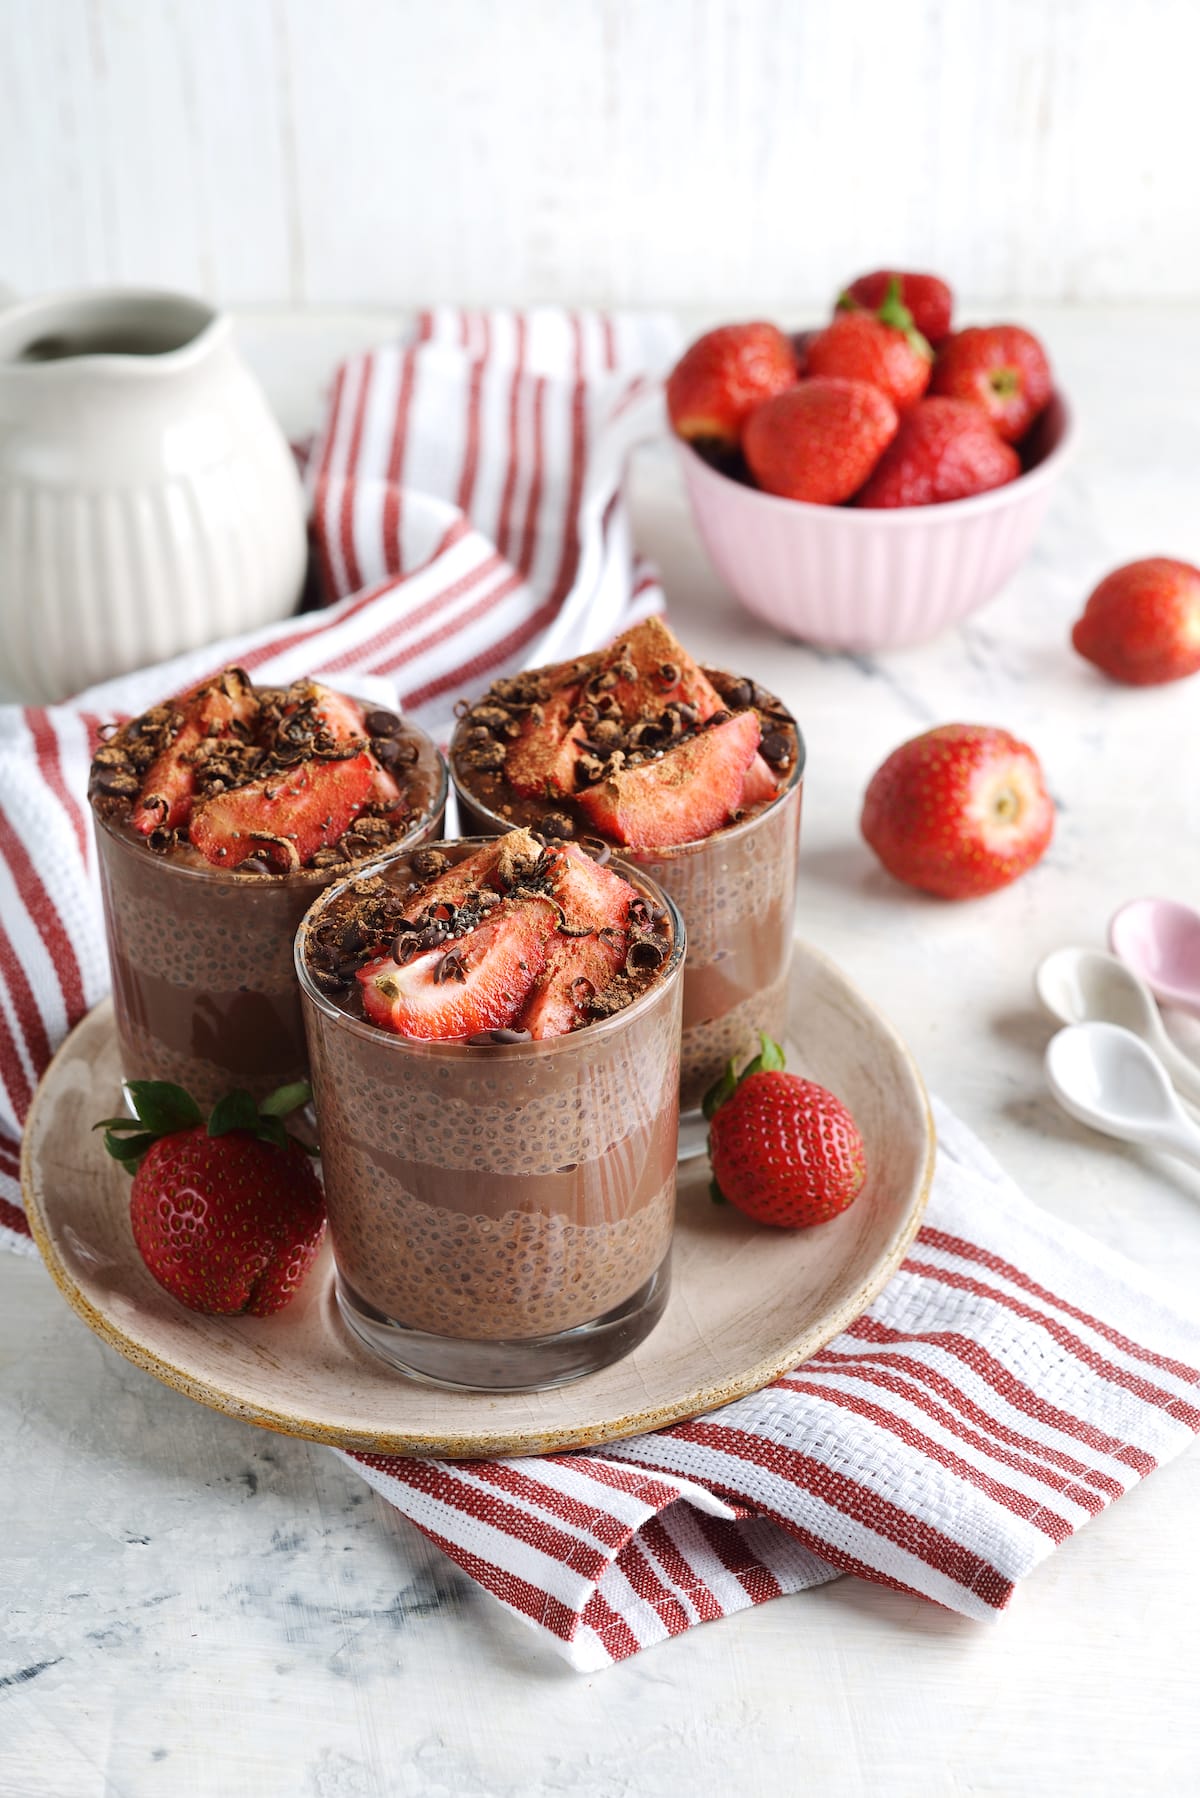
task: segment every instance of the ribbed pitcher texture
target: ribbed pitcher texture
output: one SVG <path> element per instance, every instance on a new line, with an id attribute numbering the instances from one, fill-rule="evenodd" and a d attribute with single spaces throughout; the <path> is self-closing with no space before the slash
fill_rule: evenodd
<path id="1" fill-rule="evenodd" d="M 304 506 L 293 455 L 257 383 L 234 349 L 230 320 L 199 301 L 166 293 L 115 290 L 23 303 L 0 315 L 0 699 L 52 702 L 112 675 L 287 616 L 299 601 L 306 556 Z"/>

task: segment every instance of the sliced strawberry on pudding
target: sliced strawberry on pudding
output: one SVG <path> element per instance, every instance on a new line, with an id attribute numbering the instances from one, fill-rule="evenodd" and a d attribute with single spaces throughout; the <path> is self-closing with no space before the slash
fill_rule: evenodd
<path id="1" fill-rule="evenodd" d="M 576 844 L 564 844 L 554 852 L 551 873 L 551 891 L 562 908 L 566 928 L 571 931 L 607 928 L 623 931 L 628 927 L 630 903 L 639 896 L 634 888 L 612 869 L 600 865 Z"/>
<path id="2" fill-rule="evenodd" d="M 575 765 L 582 743 L 587 739 L 584 724 L 572 720 L 571 714 L 580 701 L 582 690 L 578 683 L 559 690 L 524 717 L 518 735 L 509 743 L 504 764 L 506 777 L 513 790 L 522 796 L 552 799 L 574 794 L 576 781 Z"/>
<path id="3" fill-rule="evenodd" d="M 370 799 L 377 765 L 366 749 L 349 758 L 303 762 L 285 774 L 275 773 L 231 791 L 215 795 L 194 807 L 188 834 L 193 845 L 214 865 L 233 869 L 252 856 L 262 855 L 282 872 L 304 866 L 319 849 L 336 844 Z"/>
<path id="4" fill-rule="evenodd" d="M 202 683 L 179 699 L 180 722 L 171 740 L 145 772 L 140 793 L 130 815 L 130 827 L 145 837 L 159 829 L 175 829 L 187 821 L 195 789 L 197 754 L 206 743 L 251 730 L 259 713 L 259 701 L 242 670 L 229 667 L 213 680 Z"/>
<path id="5" fill-rule="evenodd" d="M 771 802 L 779 796 L 780 782 L 760 753 L 756 753 L 745 775 L 739 809 L 744 811 Z"/>
<path id="6" fill-rule="evenodd" d="M 578 794 L 578 803 L 596 830 L 624 845 L 641 848 L 657 848 L 702 840 L 725 825 L 741 804 L 746 776 L 757 752 L 761 733 L 757 713 L 747 710 L 675 745 L 654 761 L 623 769 Z"/>
<path id="7" fill-rule="evenodd" d="M 622 969 L 628 949 L 625 931 L 606 931 L 602 936 L 598 931 L 581 937 L 557 936 L 552 940 L 548 964 L 518 1022 L 536 1040 L 566 1034 L 588 1021 L 588 1005 Z"/>
<path id="8" fill-rule="evenodd" d="M 356 701 L 315 681 L 310 683 L 313 715 L 324 724 L 335 741 L 360 743 L 365 748 L 369 741 L 364 708 Z M 376 762 L 376 773 L 370 800 L 384 811 L 393 809 L 401 803 L 402 795 L 398 784 L 390 772 Z"/>
<path id="9" fill-rule="evenodd" d="M 703 722 L 723 708 L 723 702 L 706 675 L 659 616 L 651 616 L 621 636 L 601 658 L 600 666 L 585 687 L 589 698 L 611 693 L 626 720 L 658 715 L 672 702 L 694 706 L 698 722 Z"/>
<path id="10" fill-rule="evenodd" d="M 484 844 L 470 856 L 450 866 L 425 883 L 404 908 L 403 915 L 409 921 L 438 906 L 459 906 L 481 889 L 500 895 L 514 884 L 514 875 L 521 869 L 532 869 L 543 853 L 542 845 L 526 829 L 517 829 Z"/>
<path id="11" fill-rule="evenodd" d="M 511 1027 L 547 963 L 547 945 L 558 919 L 553 907 L 546 900 L 530 897 L 503 903 L 477 927 L 458 938 L 401 964 L 390 956 L 369 963 L 358 972 L 364 1010 L 371 1021 L 398 1034 L 426 1040 L 460 1039 L 490 1030 Z"/>

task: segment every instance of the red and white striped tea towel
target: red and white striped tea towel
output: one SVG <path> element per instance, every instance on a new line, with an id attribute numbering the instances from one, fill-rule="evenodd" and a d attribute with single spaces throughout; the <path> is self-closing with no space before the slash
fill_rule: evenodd
<path id="1" fill-rule="evenodd" d="M 347 1455 L 373 1486 L 510 1610 L 540 1630 L 579 1669 L 596 1669 L 700 1623 L 850 1572 L 982 1620 L 1002 1610 L 1018 1581 L 1083 1524 L 1190 1442 L 1200 1426 L 1200 1319 L 1185 1316 L 1124 1260 L 1024 1199 L 970 1132 L 938 1106 L 938 1163 L 926 1219 L 907 1260 L 869 1312 L 812 1359 L 771 1387 L 700 1419 L 588 1453 L 486 1463 L 449 1463 Z"/>
<path id="2" fill-rule="evenodd" d="M 1017 1192 L 969 1134 L 942 1112 L 938 1166 L 925 1225 L 904 1267 L 864 1318 L 788 1378 L 709 1417 L 589 1454 L 471 1465 L 345 1457 L 472 1576 L 582 1668 L 597 1668 L 701 1621 L 850 1572 L 980 1617 L 995 1615 L 1024 1573 L 1138 1479 L 1182 1449 L 1200 1426 L 1200 1325 L 1153 1292 L 1129 1264 L 1041 1213 Z M 17 1138 L 35 1079 L 57 1041 L 108 986 L 83 791 L 90 745 L 103 716 L 136 710 L 233 656 L 265 680 L 322 672 L 353 682 L 392 678 L 405 705 L 440 730 L 452 699 L 506 670 L 602 642 L 658 594 L 634 569 L 618 487 L 624 456 L 660 410 L 642 375 L 669 356 L 670 338 L 653 320 L 440 313 L 421 320 L 413 341 L 356 359 L 340 372 L 329 421 L 309 464 L 318 550 L 337 599 L 328 609 L 98 688 L 68 707 L 0 709 L 0 1226 L 12 1247 L 28 1241 L 15 1178 Z"/>

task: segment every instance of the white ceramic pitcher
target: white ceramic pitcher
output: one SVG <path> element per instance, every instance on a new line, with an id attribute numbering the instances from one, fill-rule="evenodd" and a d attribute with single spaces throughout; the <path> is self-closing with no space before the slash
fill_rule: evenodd
<path id="1" fill-rule="evenodd" d="M 286 616 L 297 604 L 304 577 L 306 538 L 302 491 L 288 444 L 233 344 L 230 320 L 199 300 L 163 292 L 116 289 L 24 302 L 0 312 L 0 698 L 52 702 L 93 682 Z"/>

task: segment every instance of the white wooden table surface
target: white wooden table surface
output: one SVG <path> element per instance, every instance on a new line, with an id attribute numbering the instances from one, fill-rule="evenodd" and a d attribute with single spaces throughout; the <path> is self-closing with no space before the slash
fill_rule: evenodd
<path id="1" fill-rule="evenodd" d="M 1200 1452 L 1161 1470 L 1053 1555 L 994 1626 L 973 1624 L 852 1578 L 697 1630 L 598 1676 L 577 1676 L 495 1606 L 325 1450 L 256 1431 L 192 1405 L 106 1350 L 65 1307 L 35 1260 L 0 1260 L 0 1592 L 0 1791 L 4 1798 L 300 1798 L 470 1798 L 804 1792 L 918 1798 L 939 1794 L 1180 1794 L 1199 1790 Z M 1158 552 L 1200 559 L 1200 314 L 1133 309 L 1025 313 L 1045 335 L 1082 420 L 1083 442 L 1033 559 L 991 609 L 933 646 L 880 659 L 825 656 L 779 640 L 740 614 L 703 563 L 668 455 L 644 453 L 634 475 L 639 539 L 660 561 L 677 624 L 694 652 L 766 679 L 799 713 L 809 742 L 800 902 L 802 928 L 868 991 L 908 1038 L 928 1079 L 1040 1202 L 1157 1271 L 1186 1297 L 1200 1289 L 1200 1175 L 1094 1138 L 1052 1107 L 1039 1074 L 1048 1027 L 1031 1005 L 1030 976 L 1039 955 L 1064 942 L 1101 943 L 1109 914 L 1142 891 L 1200 899 L 1200 680 L 1142 693 L 1103 685 L 1068 649 L 1067 629 L 1092 581 L 1120 559 Z M 950 719 L 1003 723 L 1036 745 L 1061 808 L 1057 838 L 1043 867 L 1002 896 L 944 907 L 891 884 L 856 834 L 862 787 L 881 757 L 908 734 Z M 244 319 L 241 338 L 290 430 L 312 425 L 321 386 L 339 352 L 382 335 L 390 320 L 382 315 Z"/>

